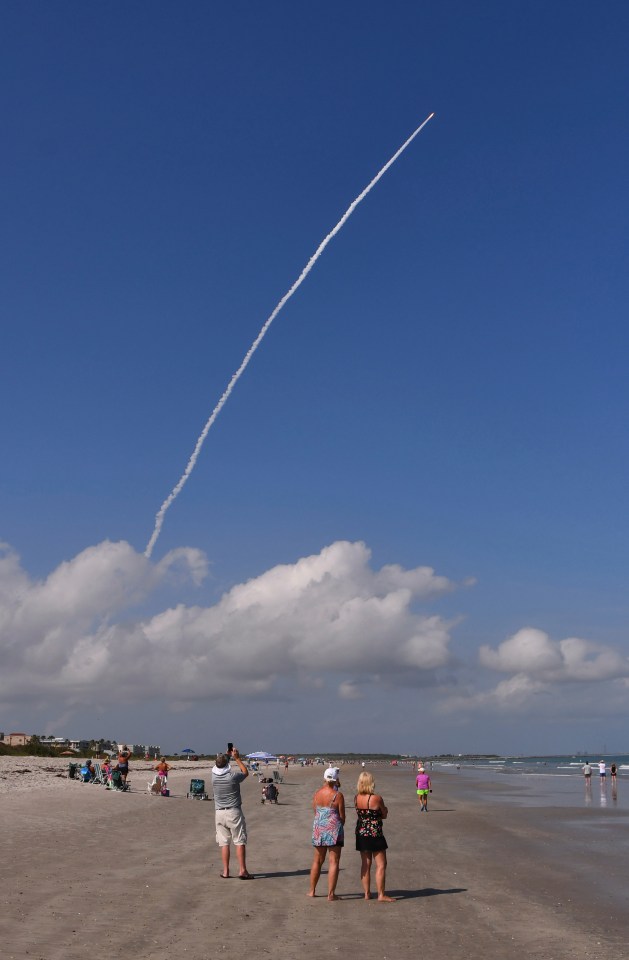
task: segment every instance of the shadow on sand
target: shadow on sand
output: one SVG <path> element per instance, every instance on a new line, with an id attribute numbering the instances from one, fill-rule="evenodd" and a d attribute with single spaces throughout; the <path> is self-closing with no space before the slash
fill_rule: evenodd
<path id="1" fill-rule="evenodd" d="M 310 869 L 299 869 L 301 870 L 269 872 L 262 872 L 256 871 L 255 874 L 256 879 L 264 879 L 279 878 L 295 876 L 309 876 L 310 872 Z"/>
<path id="2" fill-rule="evenodd" d="M 467 888 L 449 888 L 445 889 L 429 888 L 424 888 L 420 889 L 408 890 L 401 889 L 391 890 L 387 890 L 388 895 L 400 899 L 409 899 L 426 897 L 451 894 L 458 894 L 467 892 Z"/>
<path id="3" fill-rule="evenodd" d="M 399 900 L 403 900 L 447 894 L 457 894 L 467 892 L 467 888 L 451 888 L 447 889 L 425 888 L 421 889 L 404 890 L 404 889 L 387 890 L 387 895 Z M 339 894 L 339 900 L 360 900 L 364 899 L 363 893 L 358 892 L 354 894 Z M 372 901 L 377 903 L 376 893 L 372 889 Z"/>

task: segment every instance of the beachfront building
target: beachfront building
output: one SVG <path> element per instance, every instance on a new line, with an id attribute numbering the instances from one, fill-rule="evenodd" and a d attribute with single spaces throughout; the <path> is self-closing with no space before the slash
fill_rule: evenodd
<path id="1" fill-rule="evenodd" d="M 161 751 L 160 746 L 156 745 L 138 744 L 132 744 L 134 745 L 129 745 L 133 755 L 136 756 L 145 756 L 156 757 L 161 755 Z"/>
<path id="2" fill-rule="evenodd" d="M 17 747 L 22 747 L 27 745 L 31 739 L 31 735 L 23 733 L 10 733 L 2 741 L 5 745 Z"/>
<path id="3" fill-rule="evenodd" d="M 144 757 L 148 755 L 152 757 L 161 756 L 161 749 L 159 745 L 152 745 L 131 743 L 130 741 L 119 741 L 112 741 L 114 748 L 120 750 L 125 743 L 132 755 L 136 757 Z"/>

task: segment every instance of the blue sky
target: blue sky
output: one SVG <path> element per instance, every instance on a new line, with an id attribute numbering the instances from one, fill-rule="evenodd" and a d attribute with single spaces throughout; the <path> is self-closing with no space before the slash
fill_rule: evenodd
<path id="1" fill-rule="evenodd" d="M 628 105 L 626 3 L 393 3 L 162 4 L 111 9 L 74 3 L 11 5 L 0 10 L 3 349 L 0 360 L 0 538 L 6 545 L 0 573 L 0 644 L 6 651 L 0 687 L 0 729 L 42 728 L 212 749 L 228 738 L 254 749 L 557 750 L 621 748 L 626 727 L 629 672 L 626 521 Z M 158 508 L 179 478 L 210 412 L 267 316 L 353 199 L 431 111 L 437 115 L 354 213 L 272 327 L 211 432 L 190 481 L 170 509 L 150 564 L 142 558 Z M 412 571 L 434 568 L 434 581 Z"/>

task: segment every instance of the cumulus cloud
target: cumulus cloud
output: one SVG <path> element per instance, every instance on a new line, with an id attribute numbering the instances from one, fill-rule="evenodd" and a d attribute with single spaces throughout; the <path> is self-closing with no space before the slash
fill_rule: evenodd
<path id="1" fill-rule="evenodd" d="M 234 586 L 214 606 L 175 606 L 144 619 L 132 616 L 133 608 L 157 593 L 166 581 L 185 576 L 199 585 L 207 574 L 207 560 L 200 551 L 184 548 L 172 552 L 156 565 L 126 543 L 106 542 L 87 549 L 67 563 L 63 563 L 43 581 L 32 581 L 21 567 L 17 556 L 5 544 L 0 553 L 0 654 L 5 667 L 0 677 L 0 702 L 38 698 L 71 705 L 123 702 L 129 699 L 167 699 L 176 704 L 232 695 L 236 677 L 238 694 L 268 695 L 278 680 L 320 685 L 327 674 L 337 678 L 339 696 L 349 699 L 361 696 L 361 685 L 431 671 L 449 663 L 450 624 L 437 616 L 418 613 L 415 604 L 432 600 L 455 588 L 453 583 L 427 567 L 406 570 L 395 564 L 372 570 L 369 551 L 363 543 L 338 542 L 295 563 L 277 566 L 248 582 Z"/>
<path id="2" fill-rule="evenodd" d="M 447 714 L 462 713 L 473 711 L 495 711 L 501 713 L 517 712 L 521 710 L 530 708 L 531 699 L 535 696 L 549 692 L 548 685 L 540 681 L 536 681 L 523 674 L 518 674 L 499 682 L 495 688 L 479 692 L 469 691 L 448 696 L 443 699 L 438 707 L 439 712 Z"/>
<path id="3" fill-rule="evenodd" d="M 553 640 L 543 631 L 532 628 L 523 628 L 499 645 L 496 651 L 485 644 L 480 648 L 479 658 L 482 665 L 498 672 L 520 674 L 535 680 L 550 682 L 589 682 L 616 679 L 629 677 L 629 658 L 610 647 L 590 641 L 572 637 L 557 641 Z"/>
<path id="4" fill-rule="evenodd" d="M 548 715 L 581 713 L 585 696 L 596 698 L 598 690 L 597 684 L 611 682 L 620 690 L 624 684 L 629 685 L 629 657 L 606 645 L 574 637 L 556 640 L 540 629 L 525 627 L 509 637 L 494 649 L 487 644 L 479 648 L 479 662 L 486 670 L 512 675 L 488 689 L 478 689 L 483 680 L 477 675 L 468 687 L 446 692 L 437 708 L 447 714 L 478 712 L 521 713 L 534 708 Z M 610 688 L 606 688 L 606 701 L 610 701 Z"/>
<path id="5" fill-rule="evenodd" d="M 361 684 L 356 681 L 345 681 L 338 687 L 339 696 L 343 699 L 352 700 L 361 699 L 364 695 Z"/>

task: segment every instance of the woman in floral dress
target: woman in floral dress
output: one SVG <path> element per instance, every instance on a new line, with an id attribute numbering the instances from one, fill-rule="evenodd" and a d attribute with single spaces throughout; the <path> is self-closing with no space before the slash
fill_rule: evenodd
<path id="1" fill-rule="evenodd" d="M 338 877 L 341 851 L 344 843 L 344 829 L 345 815 L 344 796 L 340 791 L 339 768 L 331 767 L 324 772 L 324 785 L 314 794 L 312 803 L 314 814 L 312 837 L 314 856 L 310 874 L 310 889 L 308 895 L 314 897 L 317 884 L 328 850 L 330 854 L 328 876 L 328 901 L 339 900 L 335 892 Z"/>
<path id="2" fill-rule="evenodd" d="M 388 845 L 383 833 L 383 820 L 388 816 L 388 811 L 381 796 L 375 793 L 375 783 L 371 774 L 365 771 L 358 776 L 357 793 L 353 800 L 357 814 L 356 833 L 356 849 L 361 853 L 361 878 L 365 899 L 371 899 L 370 883 L 372 861 L 376 861 L 376 883 L 378 900 L 382 902 L 394 902 L 394 899 L 385 894 L 385 881 L 387 861 L 386 851 Z"/>

